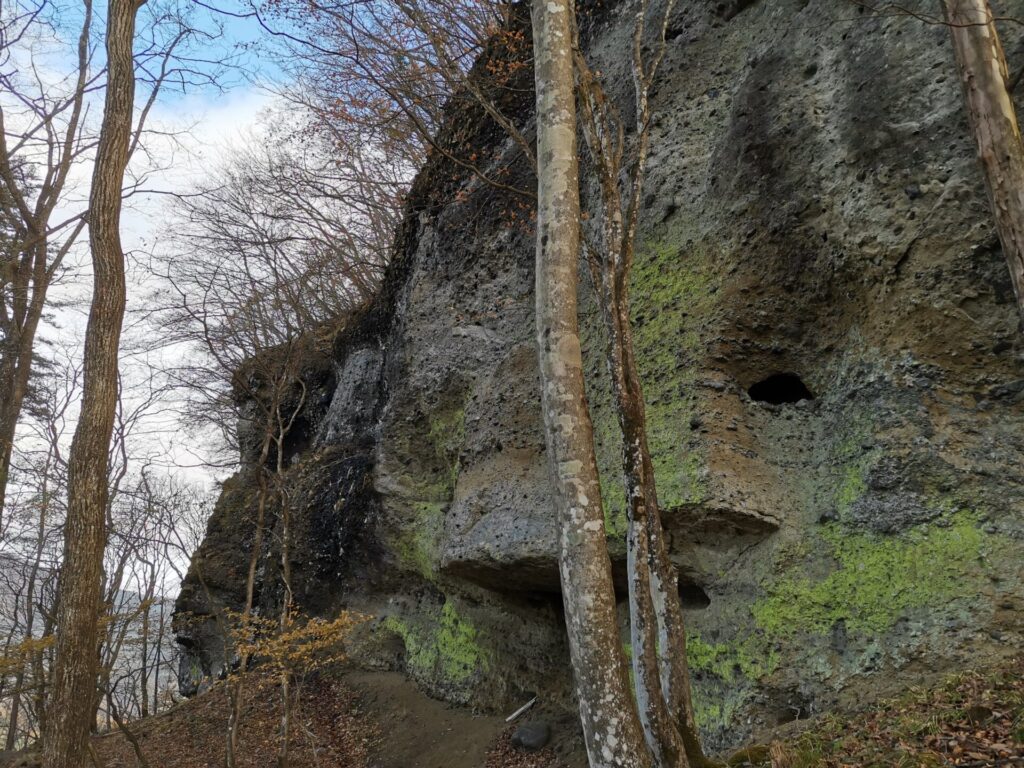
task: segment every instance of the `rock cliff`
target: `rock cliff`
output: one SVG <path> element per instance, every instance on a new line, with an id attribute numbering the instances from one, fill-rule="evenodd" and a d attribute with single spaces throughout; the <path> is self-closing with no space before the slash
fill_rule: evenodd
<path id="1" fill-rule="evenodd" d="M 903 16 L 876 16 L 839 0 L 680 0 L 669 25 L 669 48 L 654 95 L 657 115 L 633 288 L 636 341 L 644 379 L 658 483 L 690 625 L 689 645 L 700 722 L 712 747 L 734 746 L 756 730 L 893 693 L 929 675 L 1015 650 L 1024 640 L 1024 341 L 968 132 L 946 29 Z M 572 702 L 556 565 L 556 531 L 546 473 L 533 334 L 533 243 L 512 196 L 434 159 L 416 181 L 384 291 L 303 373 L 309 392 L 289 471 L 298 529 L 293 565 L 299 606 L 321 616 L 349 607 L 374 617 L 359 632 L 356 655 L 365 663 L 400 668 L 436 697 L 486 708 L 509 708 L 531 690 L 563 707 Z M 218 606 L 240 606 L 252 537 L 251 454 L 225 489 L 180 597 L 181 687 L 188 692 L 225 664 L 213 617 Z M 584 280 L 582 320 L 610 540 L 621 559 L 624 524 L 616 429 L 602 357 L 602 331 Z M 628 116 L 630 9 L 622 3 L 595 13 L 586 30 L 587 48 Z M 452 118 L 444 140 L 486 151 L 494 164 L 506 162 L 516 148 L 479 114 Z M 271 543 L 261 562 L 258 603 L 267 609 L 279 598 Z M 1024 29 L 1006 28 L 1009 60 L 1024 64 Z M 531 94 L 525 91 L 506 103 L 529 132 Z M 532 184 L 521 161 L 511 177 Z"/>

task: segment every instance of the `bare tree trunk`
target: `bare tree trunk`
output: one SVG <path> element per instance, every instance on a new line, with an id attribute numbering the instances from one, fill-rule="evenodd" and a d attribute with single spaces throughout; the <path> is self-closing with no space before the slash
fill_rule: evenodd
<path id="1" fill-rule="evenodd" d="M 276 412 L 276 421 L 280 425 L 276 441 L 276 479 L 280 503 L 281 535 L 281 573 L 284 592 L 280 617 L 280 632 L 284 633 L 288 630 L 293 599 L 290 560 L 291 531 L 289 498 L 283 482 L 284 468 L 284 441 L 305 398 L 305 391 L 303 388 L 303 396 L 289 421 L 285 424 L 280 413 Z M 280 677 L 282 706 L 278 768 L 288 768 L 289 760 L 289 744 L 291 720 L 291 672 L 287 664 L 283 664 Z"/>
<path id="2" fill-rule="evenodd" d="M 151 579 L 146 598 L 150 603 L 146 605 L 141 617 L 141 642 L 140 665 L 140 717 L 144 718 L 149 715 L 148 683 L 149 671 L 148 663 L 150 620 L 149 615 L 156 587 L 155 580 L 155 558 L 150 568 Z"/>
<path id="3" fill-rule="evenodd" d="M 12 752 L 17 748 L 18 723 L 20 714 L 21 695 L 21 691 L 24 684 L 24 669 L 20 669 L 15 679 L 13 697 L 10 707 L 10 712 L 8 722 L 8 730 L 5 743 L 5 751 Z"/>
<path id="4" fill-rule="evenodd" d="M 119 235 L 123 179 L 127 162 L 132 124 L 135 82 L 132 50 L 138 6 L 135 0 L 111 0 L 108 7 L 106 50 L 109 71 L 102 126 L 93 175 L 89 207 L 90 241 L 94 273 L 94 290 L 84 347 L 83 402 L 69 457 L 68 507 L 59 590 L 56 654 L 48 731 L 44 742 L 43 768 L 82 768 L 86 760 L 90 728 L 94 724 L 97 678 L 98 619 L 102 586 L 102 561 L 106 541 L 105 520 L 108 491 L 108 453 L 118 395 L 118 350 L 125 304 L 124 258 Z"/>
<path id="5" fill-rule="evenodd" d="M 537 109 L 538 185 L 536 291 L 537 335 L 547 449 L 561 528 L 560 568 L 571 657 L 590 768 L 648 768 L 651 764 L 631 696 L 625 662 L 615 618 L 615 602 L 590 417 L 586 402 L 577 316 L 577 278 L 580 218 L 572 41 L 573 7 L 571 0 L 534 0 L 532 7 Z"/>
<path id="6" fill-rule="evenodd" d="M 1010 82 L 1007 65 L 988 0 L 945 0 L 944 7 L 960 74 L 966 109 L 977 147 L 998 235 L 1009 269 L 1020 313 L 1024 319 L 1024 145 L 1009 88 Z"/>
<path id="7" fill-rule="evenodd" d="M 4 330 L 11 336 L 4 341 L 6 349 L 0 350 L 0 392 L 6 395 L 0 402 L 0 524 L 2 522 L 14 444 L 15 432 L 29 384 L 36 332 L 43 311 L 49 280 L 46 265 L 48 242 L 42 234 L 39 240 L 26 255 L 26 263 L 32 267 L 33 289 L 28 289 L 28 275 L 20 276 L 12 287 L 15 293 L 15 316 Z"/>
<path id="8" fill-rule="evenodd" d="M 647 442 L 645 410 L 640 379 L 635 366 L 627 296 L 619 293 L 611 304 L 609 315 L 610 334 L 609 355 L 618 419 L 623 438 L 623 469 L 628 509 L 627 567 L 630 593 L 630 622 L 636 697 L 642 724 L 657 765 L 675 768 L 688 768 L 689 762 L 683 738 L 669 703 L 675 659 L 666 659 L 674 651 L 677 638 L 662 630 L 667 623 L 661 618 L 673 600 L 678 605 L 678 595 L 665 594 L 666 581 L 674 586 L 674 578 L 665 579 L 655 564 L 658 554 L 652 546 L 661 529 L 653 467 Z M 685 631 L 679 626 L 678 630 L 685 638 Z"/>
<path id="9" fill-rule="evenodd" d="M 139 718 L 146 718 L 149 714 L 148 683 L 148 671 L 147 656 L 149 651 L 148 642 L 149 625 L 148 612 L 148 607 L 143 612 L 141 619 L 141 639 L 139 680 L 140 702 Z"/>
<path id="10" fill-rule="evenodd" d="M 153 667 L 153 680 L 152 713 L 157 715 L 159 712 L 160 672 L 163 660 L 163 643 L 165 628 L 164 605 L 162 601 L 158 603 L 159 611 L 158 625 L 156 641 L 156 648 L 155 661 Z"/>
<path id="11" fill-rule="evenodd" d="M 646 3 L 642 0 L 637 9 L 633 40 L 632 71 L 635 89 L 637 135 L 628 163 L 622 120 L 575 41 L 583 131 L 601 189 L 601 240 L 586 239 L 585 253 L 608 338 L 606 357 L 623 444 L 622 466 L 627 502 L 627 557 L 635 692 L 645 736 L 658 766 L 708 765 L 701 748 L 692 709 L 684 625 L 674 568 L 669 558 L 659 510 L 653 465 L 647 440 L 646 417 L 641 381 L 636 362 L 630 319 L 629 283 L 635 256 L 635 239 L 649 143 L 651 119 L 649 92 L 665 50 L 665 32 L 674 2 L 666 4 L 653 54 L 644 57 Z"/>

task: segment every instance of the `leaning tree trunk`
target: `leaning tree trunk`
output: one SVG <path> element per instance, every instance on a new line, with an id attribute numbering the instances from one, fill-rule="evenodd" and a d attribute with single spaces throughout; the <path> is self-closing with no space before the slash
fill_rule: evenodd
<path id="1" fill-rule="evenodd" d="M 681 737 L 686 759 L 695 767 L 713 764 L 703 752 L 694 715 L 686 646 L 686 633 L 675 570 L 669 558 L 656 489 L 656 480 L 647 437 L 645 406 L 641 382 L 636 362 L 630 322 L 628 294 L 624 292 L 615 303 L 612 322 L 612 357 L 621 357 L 619 377 L 613 383 L 624 447 L 623 466 L 632 525 L 643 523 L 646 529 L 645 553 L 650 563 L 648 588 L 654 615 L 657 619 L 655 648 L 660 678 L 660 691 L 671 723 Z"/>
<path id="2" fill-rule="evenodd" d="M 577 317 L 577 275 L 579 248 L 579 200 L 574 81 L 571 41 L 572 0 L 534 0 L 532 10 L 536 79 L 538 186 L 536 277 L 537 333 L 546 442 L 560 524 L 560 571 L 571 657 L 590 768 L 648 768 L 650 761 L 630 694 L 625 662 L 615 618 L 615 600 L 594 449 L 592 425 L 586 403 Z"/>
<path id="3" fill-rule="evenodd" d="M 685 631 L 681 619 L 676 624 L 671 609 L 680 605 L 673 575 L 665 575 L 659 555 L 667 560 L 659 512 L 653 467 L 647 442 L 645 409 L 641 384 L 635 364 L 627 295 L 608 286 L 609 295 L 613 296 L 605 316 L 610 334 L 608 358 L 618 419 L 623 439 L 623 470 L 629 526 L 627 536 L 627 569 L 629 581 L 631 631 L 636 697 L 646 736 L 658 765 L 668 768 L 688 768 L 693 757 L 695 766 L 704 762 L 695 733 L 684 735 L 689 699 L 677 700 L 681 693 L 677 681 L 680 669 L 686 680 Z M 695 745 L 699 754 L 690 754 Z"/>
<path id="4" fill-rule="evenodd" d="M 961 79 L 966 109 L 978 151 L 998 235 L 1009 269 L 1020 313 L 1024 319 L 1024 144 L 1008 87 L 1009 79 L 1007 64 L 999 39 L 988 0 L 945 0 L 945 10 Z"/>
<path id="5" fill-rule="evenodd" d="M 59 589 L 55 667 L 43 757 L 43 768 L 83 768 L 88 760 L 90 727 L 94 724 L 97 681 L 97 647 L 108 488 L 108 453 L 118 394 L 118 351 L 125 305 L 124 257 L 119 234 L 123 179 L 128 157 L 134 98 L 133 42 L 138 5 L 135 0 L 111 0 L 108 7 L 106 44 L 108 84 L 89 201 L 90 242 L 94 274 L 94 291 L 85 339 L 82 406 L 69 457 L 68 506 Z"/>

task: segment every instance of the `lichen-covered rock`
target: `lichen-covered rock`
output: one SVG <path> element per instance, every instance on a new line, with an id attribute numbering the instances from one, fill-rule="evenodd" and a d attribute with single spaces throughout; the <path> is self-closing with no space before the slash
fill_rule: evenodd
<path id="1" fill-rule="evenodd" d="M 735 745 L 757 729 L 899 691 L 922 677 L 1019 648 L 1024 622 L 1024 341 L 962 110 L 946 30 L 910 18 L 838 9 L 832 0 L 678 4 L 669 27 L 670 44 L 654 94 L 657 116 L 632 290 L 636 344 L 643 375 L 658 487 L 690 622 L 689 646 L 700 722 L 713 748 Z M 533 337 L 532 236 L 504 194 L 455 172 L 439 173 L 436 161 L 418 180 L 383 298 L 336 345 L 335 392 L 310 425 L 316 439 L 295 461 L 296 476 L 307 477 L 303 600 L 315 612 L 354 606 L 376 617 L 359 632 L 357 655 L 366 662 L 400 666 L 437 696 L 492 708 L 514 706 L 527 689 L 568 704 L 571 695 L 558 592 L 557 535 L 546 474 Z M 624 526 L 618 440 L 603 359 L 603 332 L 584 277 L 581 317 L 610 542 L 621 558 Z M 630 10 L 621 3 L 583 25 L 587 48 L 628 116 Z M 237 598 L 236 529 L 213 521 L 201 557 L 223 572 L 224 603 Z M 505 160 L 515 149 L 491 125 L 465 141 Z M 1009 55 L 1024 56 L 1022 29 L 1006 28 Z M 203 638 L 186 636 L 192 659 L 209 652 Z M 187 583 L 179 606 L 197 608 L 195 581 Z M 528 92 L 516 119 L 530 127 Z M 485 120 L 457 118 L 459 130 Z"/>

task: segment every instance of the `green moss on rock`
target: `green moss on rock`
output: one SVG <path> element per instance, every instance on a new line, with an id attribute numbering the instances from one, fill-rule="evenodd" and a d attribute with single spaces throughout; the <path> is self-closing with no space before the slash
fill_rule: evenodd
<path id="1" fill-rule="evenodd" d="M 393 549 L 401 564 L 429 580 L 434 580 L 443 525 L 443 517 L 446 504 L 440 502 L 424 501 L 412 503 L 413 516 L 407 527 L 403 528 L 393 545 Z"/>
<path id="2" fill-rule="evenodd" d="M 661 505 L 666 508 L 701 502 L 708 495 L 704 458 L 687 444 L 690 433 L 689 423 L 696 407 L 695 371 L 701 349 L 700 324 L 712 305 L 713 291 L 708 247 L 689 244 L 687 235 L 692 229 L 679 219 L 639 245 L 632 273 L 631 289 L 634 344 L 647 404 L 648 435 Z M 621 466 L 621 435 L 615 415 L 605 361 L 606 336 L 592 295 L 586 297 L 588 321 L 583 324 L 582 335 L 588 378 L 588 393 L 594 425 L 608 538 L 623 541 L 626 531 L 625 499 Z"/>
<path id="3" fill-rule="evenodd" d="M 840 517 L 845 516 L 852 506 L 867 490 L 867 485 L 864 466 L 860 463 L 856 463 L 847 467 L 843 474 L 836 493 L 835 502 L 837 511 Z"/>
<path id="4" fill-rule="evenodd" d="M 421 624 L 409 622 L 394 616 L 387 617 L 382 624 L 383 628 L 401 637 L 406 648 L 406 662 L 409 669 L 415 676 L 457 686 L 463 685 L 489 666 L 489 654 L 479 643 L 479 632 L 473 623 L 459 613 L 450 600 L 443 604 L 438 616 Z"/>
<path id="5" fill-rule="evenodd" d="M 744 681 L 752 683 L 773 672 L 777 665 L 777 659 L 773 650 L 769 648 L 762 637 L 750 636 L 740 641 L 728 643 L 713 643 L 707 642 L 697 635 L 688 633 L 687 644 L 687 657 L 691 670 L 711 674 L 727 683 Z"/>
<path id="6" fill-rule="evenodd" d="M 866 533 L 853 533 L 837 523 L 827 526 L 822 535 L 836 563 L 835 569 L 824 578 L 816 579 L 803 575 L 784 578 L 771 585 L 767 596 L 756 603 L 752 610 L 756 625 L 772 636 L 783 637 L 802 632 L 825 634 L 839 621 L 844 621 L 848 630 L 855 632 L 879 632 L 890 628 L 911 610 L 931 606 L 938 607 L 963 594 L 976 594 L 986 569 L 984 556 L 988 547 L 997 543 L 995 534 L 986 534 L 979 527 L 977 515 L 961 511 L 939 524 L 922 525 L 904 535 L 895 537 Z"/>
<path id="7" fill-rule="evenodd" d="M 639 248 L 632 274 L 632 316 L 636 354 L 644 387 L 647 406 L 648 435 L 661 503 L 666 508 L 702 502 L 708 493 L 703 472 L 704 458 L 686 445 L 690 432 L 689 424 L 696 405 L 695 373 L 701 348 L 699 323 L 709 310 L 712 300 L 709 254 L 705 248 L 686 246 L 686 229 L 679 223 L 661 237 L 650 239 Z"/>
<path id="8" fill-rule="evenodd" d="M 844 519 L 854 503 L 868 492 L 867 475 L 880 456 L 880 450 L 865 450 L 865 446 L 871 443 L 875 428 L 870 418 L 864 417 L 855 420 L 847 429 L 846 437 L 833 446 L 832 454 L 839 467 L 839 473 L 834 498 L 835 509 L 840 520 Z"/>
<path id="9" fill-rule="evenodd" d="M 429 422 L 429 436 L 435 447 L 439 459 L 448 470 L 447 475 L 444 479 L 449 497 L 453 491 L 458 478 L 459 466 L 459 456 L 465 441 L 465 412 L 463 408 L 431 414 Z"/>
<path id="10" fill-rule="evenodd" d="M 461 682 L 487 666 L 487 653 L 478 643 L 478 630 L 470 621 L 459 614 L 450 602 L 446 602 L 442 609 L 440 626 L 435 636 L 436 645 L 446 679 Z"/>

